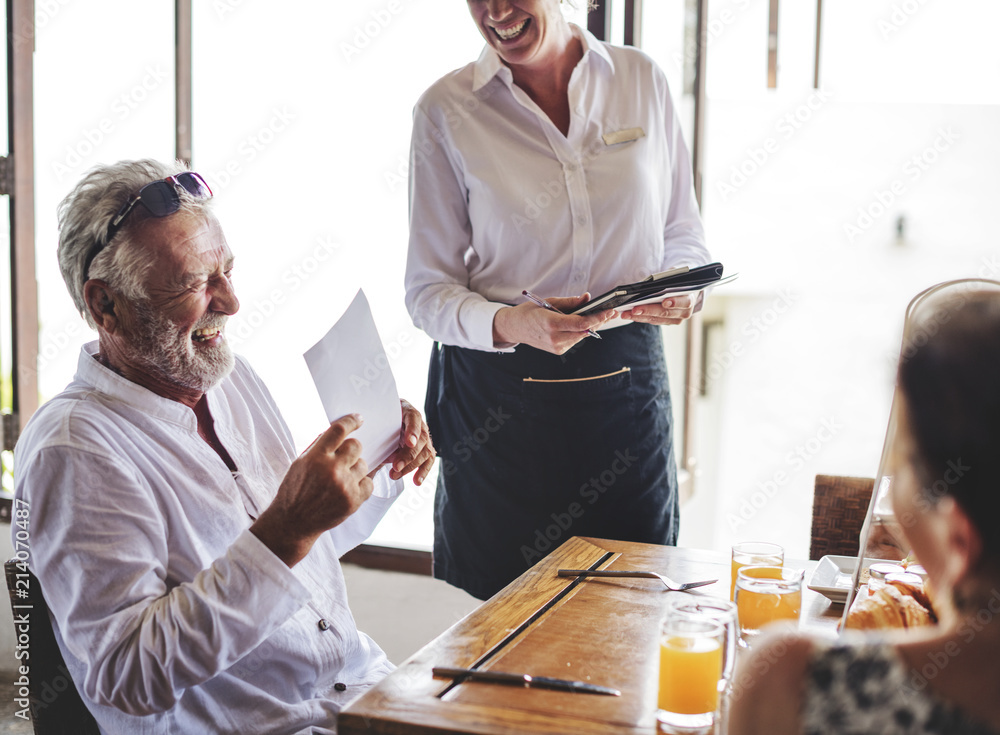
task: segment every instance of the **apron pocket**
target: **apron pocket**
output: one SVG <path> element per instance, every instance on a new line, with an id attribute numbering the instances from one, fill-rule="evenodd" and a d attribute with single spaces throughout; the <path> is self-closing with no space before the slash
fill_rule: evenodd
<path id="1" fill-rule="evenodd" d="M 631 373 L 630 367 L 622 367 L 620 370 L 597 376 L 580 378 L 558 379 L 537 379 L 529 377 L 521 379 L 524 383 L 554 384 L 583 383 L 593 381 L 598 381 L 619 376 L 625 373 Z"/>

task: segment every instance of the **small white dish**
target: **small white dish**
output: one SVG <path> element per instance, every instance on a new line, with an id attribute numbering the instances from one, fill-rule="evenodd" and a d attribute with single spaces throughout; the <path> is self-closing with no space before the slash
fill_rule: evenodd
<path id="1" fill-rule="evenodd" d="M 825 596 L 835 603 L 845 604 L 857 561 L 857 556 L 845 556 L 829 555 L 821 558 L 809 581 L 808 588 Z M 885 560 L 865 558 L 866 569 L 870 564 Z M 867 580 L 861 579 L 862 584 Z"/>

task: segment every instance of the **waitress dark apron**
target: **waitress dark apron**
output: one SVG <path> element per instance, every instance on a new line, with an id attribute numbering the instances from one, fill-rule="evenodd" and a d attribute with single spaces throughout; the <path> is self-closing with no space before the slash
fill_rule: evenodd
<path id="1" fill-rule="evenodd" d="M 425 414 L 439 457 L 439 473 L 435 503 L 434 575 L 482 599 L 488 598 L 573 535 L 674 545 L 678 530 L 678 497 L 671 420 L 671 406 L 660 327 L 636 323 L 601 332 L 602 340 L 586 338 L 561 357 L 522 344 L 512 353 L 493 353 L 437 344 L 432 349 Z"/>

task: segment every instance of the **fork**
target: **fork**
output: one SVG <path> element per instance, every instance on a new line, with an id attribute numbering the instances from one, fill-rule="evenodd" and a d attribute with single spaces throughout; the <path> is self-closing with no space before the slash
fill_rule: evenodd
<path id="1" fill-rule="evenodd" d="M 671 591 L 683 592 L 695 588 L 712 584 L 719 580 L 715 579 L 681 584 L 676 583 L 667 577 L 658 573 L 647 571 L 621 570 L 586 570 L 560 569 L 557 573 L 559 577 L 583 576 L 602 577 L 637 578 L 655 578 L 662 582 L 665 587 Z"/>

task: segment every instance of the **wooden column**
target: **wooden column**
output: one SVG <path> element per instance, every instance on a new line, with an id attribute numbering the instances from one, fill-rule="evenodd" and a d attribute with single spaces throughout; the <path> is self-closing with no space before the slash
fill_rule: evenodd
<path id="1" fill-rule="evenodd" d="M 599 0 L 596 7 L 588 12 L 587 21 L 588 30 L 601 41 L 610 41 L 611 19 L 611 0 Z"/>
<path id="2" fill-rule="evenodd" d="M 38 407 L 38 319 L 37 286 L 35 271 L 33 121 L 34 0 L 7 0 L 7 77 L 9 154 L 8 159 L 11 244 L 10 252 L 12 351 L 12 418 L 5 422 L 4 447 L 12 447 L 23 426 Z"/>
<path id="3" fill-rule="evenodd" d="M 191 0 L 175 0 L 175 101 L 176 157 L 191 166 L 193 157 L 192 110 L 192 7 Z"/>

